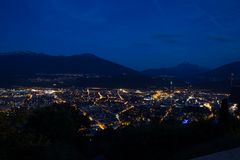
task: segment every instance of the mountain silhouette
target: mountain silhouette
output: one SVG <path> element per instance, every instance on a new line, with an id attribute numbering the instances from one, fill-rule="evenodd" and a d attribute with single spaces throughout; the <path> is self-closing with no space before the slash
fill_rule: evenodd
<path id="1" fill-rule="evenodd" d="M 223 65 L 207 72 L 198 76 L 197 79 L 197 81 L 195 81 L 195 85 L 200 88 L 205 88 L 222 91 L 229 92 L 233 86 L 238 85 L 240 85 L 240 61 L 236 61 L 225 65 Z"/>
<path id="2" fill-rule="evenodd" d="M 58 87 L 67 87 L 71 86 L 82 87 L 120 87 L 135 88 L 158 87 L 168 86 L 171 80 L 177 85 L 185 85 L 185 83 L 181 81 L 173 79 L 165 78 L 154 78 L 146 76 L 140 72 L 135 70 L 110 61 L 101 58 L 89 53 L 70 56 L 56 56 L 39 53 L 29 52 L 14 52 L 4 53 L 0 54 L 0 87 L 23 86 L 28 86 L 51 87 L 55 86 Z"/>
<path id="3" fill-rule="evenodd" d="M 2 53 L 0 56 L 0 73 L 3 75 L 22 75 L 45 74 L 93 74 L 109 76 L 137 76 L 141 75 L 137 71 L 109 61 L 96 56 L 92 54 L 84 54 L 69 56 L 55 56 L 43 54 L 40 54 L 32 52 L 13 52 L 11 53 Z"/>
<path id="4" fill-rule="evenodd" d="M 210 70 L 207 69 L 207 68 L 199 66 L 194 64 L 187 63 L 183 63 L 176 66 L 167 68 L 163 68 L 149 69 L 142 72 L 143 74 L 154 77 L 176 77 L 174 78 L 190 81 L 196 78 L 196 76 L 198 76 Z"/>
<path id="5" fill-rule="evenodd" d="M 53 82 L 62 86 L 75 86 L 86 87 L 90 86 L 109 87 L 127 87 L 131 88 L 140 87 L 140 88 L 147 87 L 168 87 L 170 81 L 174 81 L 175 86 L 183 86 L 187 84 L 183 81 L 193 82 L 191 83 L 197 87 L 204 88 L 212 88 L 221 89 L 230 87 L 230 81 L 232 80 L 234 84 L 240 84 L 240 61 L 238 61 L 224 65 L 212 70 L 196 65 L 188 63 L 183 63 L 174 67 L 153 69 L 149 69 L 141 72 L 101 58 L 89 53 L 69 56 L 56 56 L 28 51 L 24 52 L 20 51 L 21 52 L 16 52 L 0 53 L 0 86 L 10 86 L 14 85 L 21 86 L 52 86 Z M 74 74 L 84 75 L 86 76 L 73 77 Z"/>
<path id="6" fill-rule="evenodd" d="M 212 81 L 217 81 L 228 80 L 232 78 L 236 80 L 240 79 L 240 61 L 235 61 L 237 62 L 234 62 L 224 65 L 221 66 L 208 72 L 204 75 L 205 78 Z"/>

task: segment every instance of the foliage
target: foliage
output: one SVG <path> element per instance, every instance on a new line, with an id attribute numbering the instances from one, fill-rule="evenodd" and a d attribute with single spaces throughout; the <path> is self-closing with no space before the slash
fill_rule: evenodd
<path id="1" fill-rule="evenodd" d="M 78 111 L 74 108 L 67 105 L 54 105 L 48 107 L 33 109 L 19 108 L 21 109 L 13 109 L 5 113 L 0 113 L 0 159 L 16 159 L 20 157 L 24 159 L 68 159 L 82 157 L 81 152 L 78 151 L 83 147 L 79 144 L 84 144 L 85 138 L 84 134 L 77 133 L 80 127 L 89 127 L 89 121 L 84 117 L 80 115 Z"/>
<path id="2" fill-rule="evenodd" d="M 216 124 L 211 120 L 203 122 L 194 123 L 184 126 L 178 123 L 168 123 L 160 125 L 154 123 L 151 125 L 144 125 L 137 127 L 130 126 L 126 128 L 117 130 L 107 129 L 99 133 L 93 137 L 86 137 L 87 132 L 79 132 L 79 128 L 90 128 L 88 119 L 81 115 L 77 109 L 68 105 L 54 105 L 47 107 L 27 109 L 28 108 L 13 109 L 9 111 L 0 112 L 0 159 L 4 160 L 21 158 L 27 160 L 34 159 L 58 159 L 63 160 L 68 159 L 134 159 L 187 159 L 214 152 L 223 150 L 240 145 L 240 124 L 238 120 L 231 118 L 222 117 L 223 122 Z M 225 115 L 224 111 L 220 117 Z"/>

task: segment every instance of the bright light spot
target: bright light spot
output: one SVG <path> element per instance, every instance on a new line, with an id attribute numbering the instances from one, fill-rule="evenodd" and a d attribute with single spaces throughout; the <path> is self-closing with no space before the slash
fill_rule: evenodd
<path id="1" fill-rule="evenodd" d="M 188 119 L 184 119 L 182 122 L 183 125 L 185 125 L 189 124 L 189 120 Z"/>
<path id="2" fill-rule="evenodd" d="M 238 109 L 238 108 L 237 104 L 233 104 L 229 109 L 230 112 L 233 113 Z"/>
<path id="3" fill-rule="evenodd" d="M 140 94 L 144 93 L 139 90 L 136 90 L 136 92 L 134 93 Z"/>
<path id="4" fill-rule="evenodd" d="M 203 106 L 207 108 L 211 111 L 212 111 L 212 107 L 210 103 L 205 103 Z"/>
<path id="5" fill-rule="evenodd" d="M 116 118 L 119 122 L 120 119 L 119 114 L 116 114 Z"/>
<path id="6" fill-rule="evenodd" d="M 152 98 L 155 100 L 158 100 L 161 96 L 161 91 L 156 91 L 156 92 L 153 96 L 152 94 Z"/>

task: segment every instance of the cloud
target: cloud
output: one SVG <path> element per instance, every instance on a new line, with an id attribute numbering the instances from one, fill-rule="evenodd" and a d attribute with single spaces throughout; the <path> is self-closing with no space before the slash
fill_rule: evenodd
<path id="1" fill-rule="evenodd" d="M 181 35 L 173 34 L 160 33 L 156 33 L 154 34 L 150 37 L 154 40 L 158 40 L 161 41 L 165 43 L 169 43 L 171 44 L 178 43 L 180 38 L 181 38 Z"/>
<path id="2" fill-rule="evenodd" d="M 232 43 L 238 41 L 229 37 L 218 35 L 211 35 L 207 37 L 208 39 L 213 41 L 225 43 Z"/>

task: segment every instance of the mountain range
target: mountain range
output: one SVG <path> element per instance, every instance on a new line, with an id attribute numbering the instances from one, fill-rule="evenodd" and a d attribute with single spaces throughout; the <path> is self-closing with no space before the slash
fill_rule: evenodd
<path id="1" fill-rule="evenodd" d="M 195 87 L 200 88 L 206 88 L 210 89 L 219 90 L 229 91 L 232 85 L 239 85 L 240 83 L 240 61 L 236 61 L 231 63 L 223 65 L 214 69 L 210 69 L 196 65 L 188 63 L 183 63 L 176 66 L 175 67 L 165 68 L 149 69 L 141 72 L 145 75 L 156 77 L 170 77 L 189 82 Z"/>
<path id="2" fill-rule="evenodd" d="M 0 54 L 0 87 L 19 86 L 38 86 L 51 87 L 55 86 L 60 87 L 67 87 L 71 86 L 84 87 L 121 87 L 134 88 L 157 87 L 162 87 L 168 85 L 170 80 L 166 78 L 154 78 L 144 75 L 140 72 L 135 70 L 110 61 L 103 59 L 92 54 L 84 54 L 69 56 L 54 56 L 45 54 L 41 54 L 32 52 L 14 52 L 10 53 L 4 53 Z M 186 84 L 182 81 L 173 79 L 172 81 L 181 86 Z"/>
<path id="3" fill-rule="evenodd" d="M 183 63 L 173 67 L 165 68 L 149 69 L 142 71 L 142 73 L 149 76 L 160 77 L 165 77 L 163 76 L 169 77 L 173 77 L 184 80 L 189 81 L 191 81 L 197 77 L 195 76 L 198 76 L 205 73 L 209 71 L 210 69 L 197 65 L 188 63 Z"/>
<path id="4" fill-rule="evenodd" d="M 31 52 L 13 52 L 15 53 L 1 54 L 0 57 L 0 73 L 7 75 L 21 75 L 44 74 L 95 74 L 109 76 L 119 76 L 123 75 L 134 76 L 139 76 L 138 72 L 134 70 L 98 57 L 92 54 L 84 54 L 69 56 L 53 56 L 44 54 L 40 54 Z"/>
<path id="5" fill-rule="evenodd" d="M 220 81 L 228 79 L 239 80 L 240 78 L 240 61 L 237 61 L 235 62 L 223 65 L 206 73 L 204 76 L 210 80 L 215 81 Z"/>
<path id="6" fill-rule="evenodd" d="M 173 67 L 166 68 L 148 69 L 141 72 L 107 60 L 96 56 L 93 54 L 82 54 L 70 56 L 55 56 L 30 52 L 12 52 L 8 53 L 0 53 L 0 87 L 3 84 L 8 86 L 17 85 L 50 85 L 45 82 L 55 82 L 66 86 L 70 85 L 85 86 L 116 87 L 158 87 L 169 86 L 169 81 L 174 81 L 175 85 L 184 86 L 189 81 L 197 86 L 206 87 L 210 87 L 217 85 L 216 87 L 222 86 L 223 83 L 228 84 L 231 77 L 235 79 L 236 82 L 239 82 L 240 76 L 240 61 L 238 61 L 224 65 L 214 69 L 210 69 L 189 63 L 183 63 Z M 65 76 L 70 74 L 90 75 L 94 77 L 73 77 Z M 60 78 L 52 75 L 64 75 L 64 76 Z"/>

